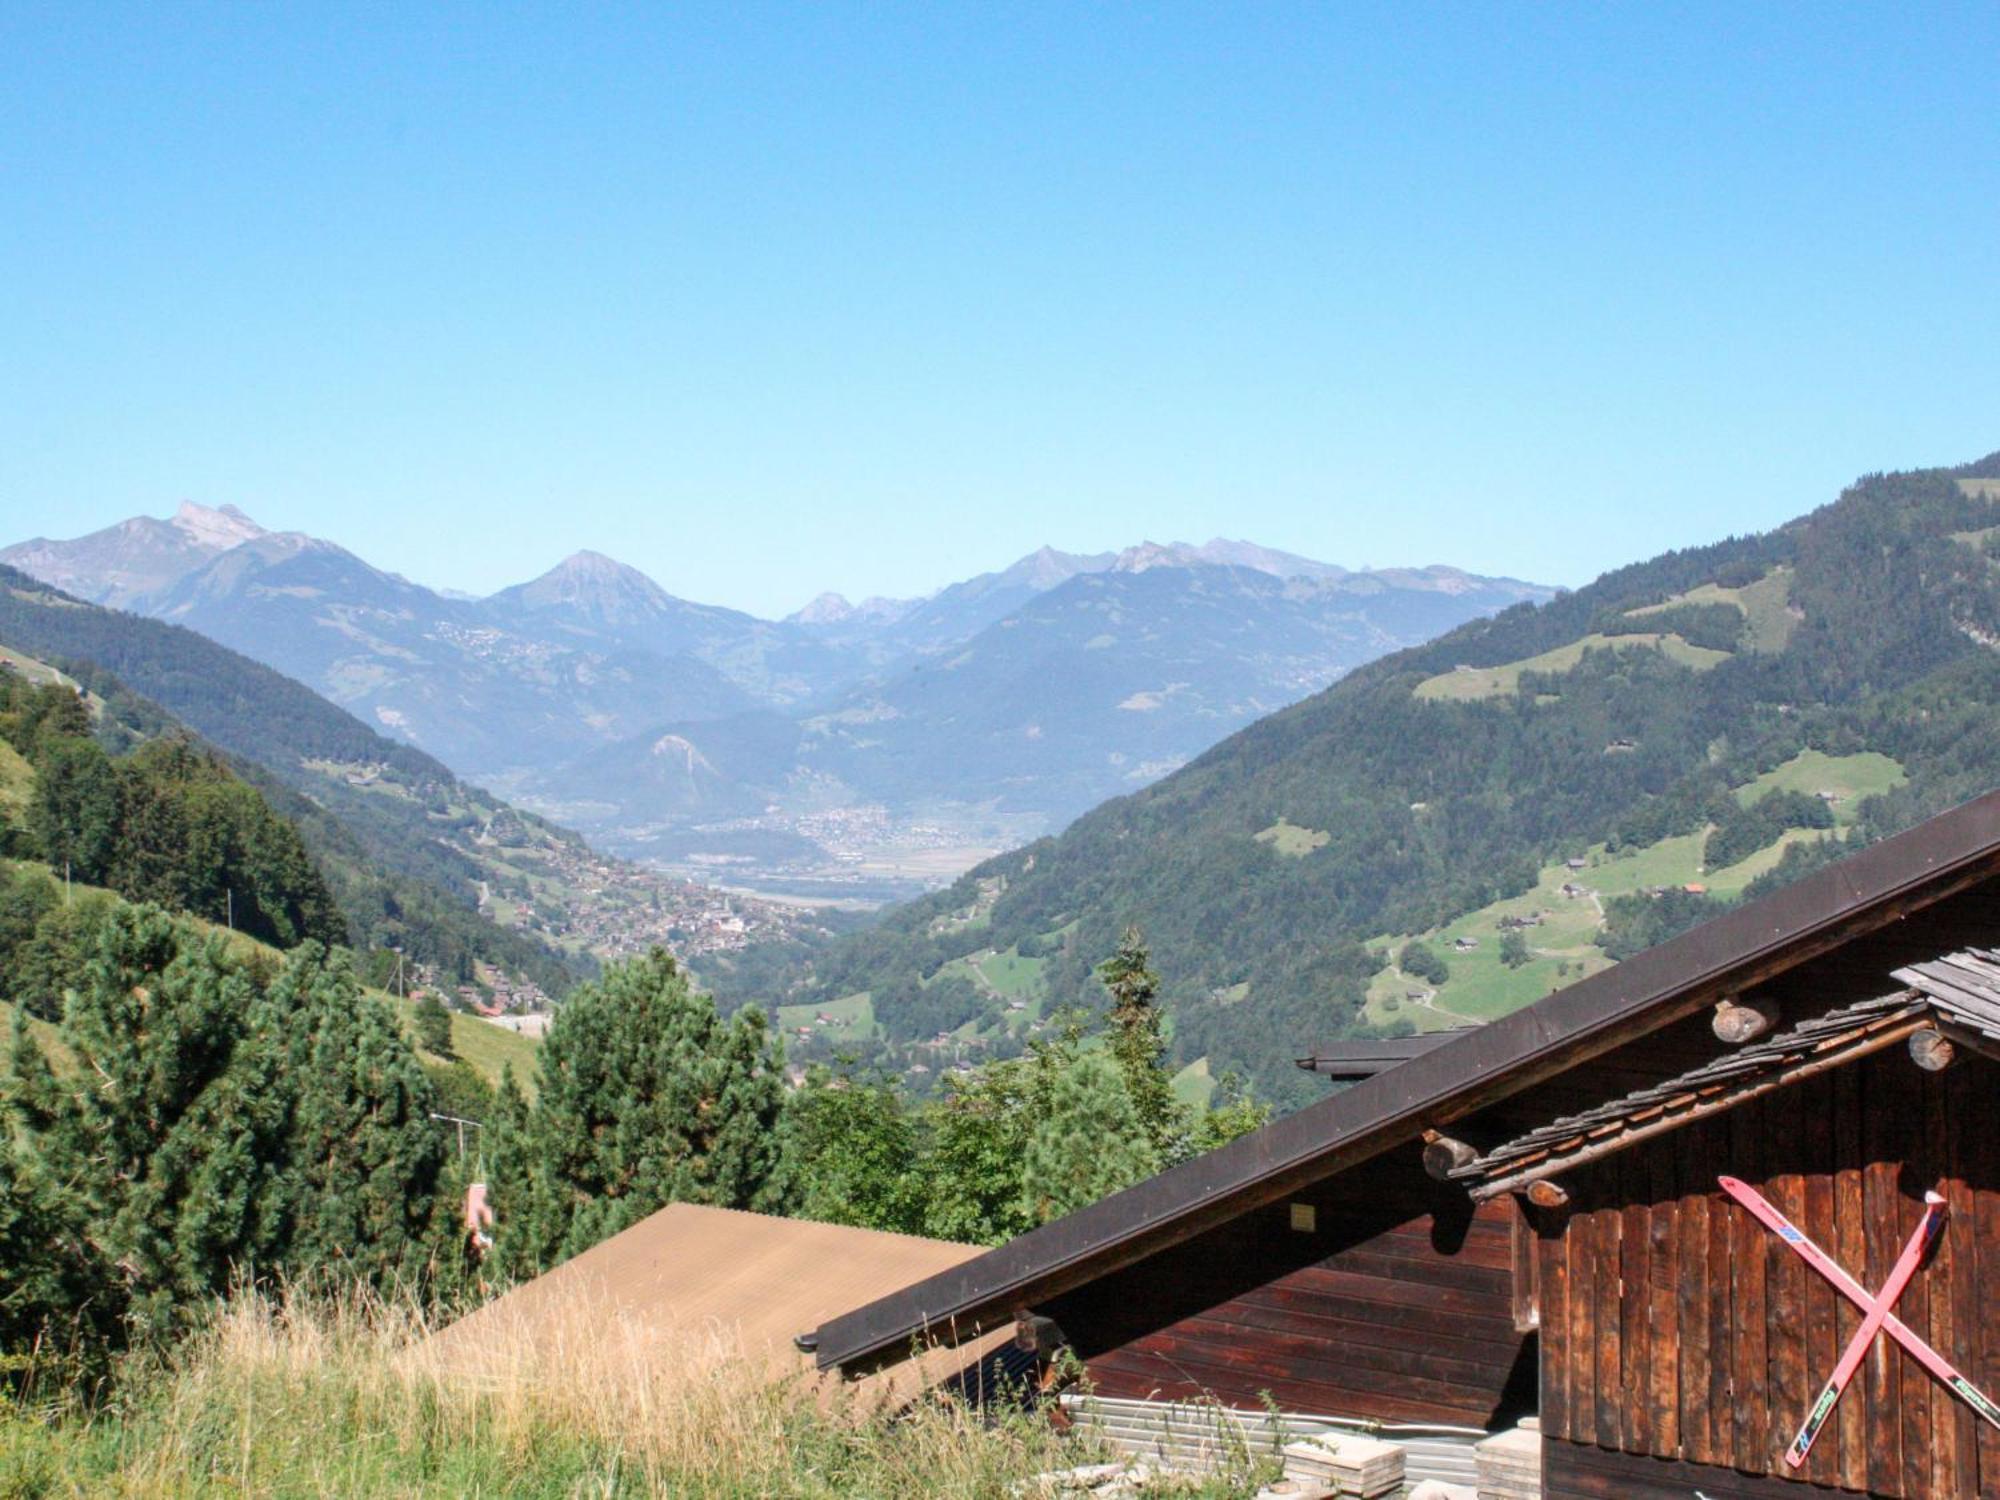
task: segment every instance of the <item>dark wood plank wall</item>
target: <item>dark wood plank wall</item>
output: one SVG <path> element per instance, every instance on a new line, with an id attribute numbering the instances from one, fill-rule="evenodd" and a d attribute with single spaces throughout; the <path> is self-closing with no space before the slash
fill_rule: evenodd
<path id="1" fill-rule="evenodd" d="M 1544 1446 L 1543 1500 L 1690 1500 L 1697 1494 L 1716 1500 L 1810 1500 L 1817 1495 L 1832 1500 L 1853 1492 L 1763 1476 L 1745 1475 L 1730 1469 L 1606 1450 L 1549 1439 Z M 1942 1493 L 1934 1500 L 1948 1500 Z"/>
<path id="2" fill-rule="evenodd" d="M 1724 1489 L 1658 1464 L 1622 1467 L 1605 1453 L 1664 1458 L 1797 1486 L 1800 1482 L 1890 1497 L 2000 1496 L 2000 1437 L 1885 1338 L 1879 1340 L 1799 1476 L 1793 1478 L 1781 1455 L 1860 1317 L 1792 1252 L 1714 1185 L 1722 1171 L 1746 1178 L 1872 1288 L 1882 1282 L 1920 1216 L 1923 1190 L 1941 1186 L 1952 1214 L 1936 1252 L 1899 1303 L 1899 1315 L 1990 1392 L 2000 1391 L 2000 1109 L 2000 1066 L 1969 1056 L 1939 1076 L 1918 1071 L 1899 1047 L 1625 1152 L 1569 1179 L 1570 1209 L 1539 1224 L 1543 1423 L 1552 1462 L 1548 1499 L 1618 1494 L 1765 1494 L 1765 1488 Z M 1618 1475 L 1650 1475 L 1667 1489 L 1619 1488 Z"/>
<path id="3" fill-rule="evenodd" d="M 1102 1395 L 1179 1400 L 1212 1397 L 1232 1406 L 1255 1407 L 1268 1397 L 1287 1410 L 1393 1421 L 1488 1426 L 1534 1409 L 1534 1335 L 1516 1328 L 1514 1302 L 1515 1208 L 1507 1202 L 1472 1211 L 1463 1191 L 1431 1182 L 1413 1148 L 1394 1153 L 1303 1195 L 1244 1217 L 1040 1309 L 1057 1320 Z M 1291 1228 L 1291 1202 L 1310 1205 L 1317 1223 L 1309 1234 Z"/>

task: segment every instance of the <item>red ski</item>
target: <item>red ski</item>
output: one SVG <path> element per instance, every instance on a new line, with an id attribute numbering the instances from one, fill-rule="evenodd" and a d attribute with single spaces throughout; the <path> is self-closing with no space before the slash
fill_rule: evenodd
<path id="1" fill-rule="evenodd" d="M 1759 1192 L 1736 1178 L 1725 1176 L 1718 1179 L 1723 1189 L 1765 1224 L 1866 1315 L 1877 1312 L 1878 1303 L 1859 1282 L 1815 1244 Z M 1881 1327 L 1929 1371 L 1991 1425 L 2000 1429 L 2000 1409 L 1924 1339 L 1907 1327 L 1887 1307 L 1881 1307 Z"/>
<path id="2" fill-rule="evenodd" d="M 1936 1192 L 1926 1192 L 1924 1217 L 1910 1238 L 1890 1274 L 1809 1412 L 1786 1454 L 1786 1463 L 1796 1469 L 1805 1461 L 1819 1433 L 1895 1305 L 1944 1224 L 1947 1204 Z"/>

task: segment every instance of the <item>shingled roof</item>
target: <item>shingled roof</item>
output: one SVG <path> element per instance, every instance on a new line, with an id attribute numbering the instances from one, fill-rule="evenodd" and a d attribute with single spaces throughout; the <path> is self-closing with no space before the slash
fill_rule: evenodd
<path id="1" fill-rule="evenodd" d="M 1438 1048 L 1371 1077 L 1247 1136 L 907 1288 L 822 1324 L 816 1335 L 818 1364 L 860 1370 L 943 1330 L 993 1326 L 1015 1307 L 1045 1301 L 1377 1155 L 1743 990 L 1828 949 L 1951 896 L 2000 870 L 2000 793 L 1989 793 Z"/>
<path id="2" fill-rule="evenodd" d="M 1966 1038 L 1971 1045 L 2000 1045 L 2000 956 L 1983 949 L 1972 949 L 1892 971 L 1905 988 L 1833 1009 L 1721 1055 L 1700 1067 L 1549 1123 L 1490 1149 L 1448 1173 L 1453 1179 L 1465 1182 L 1476 1198 L 1494 1197 L 1592 1158 L 1730 1108 L 1760 1094 L 1900 1042 L 1924 1027 Z"/>

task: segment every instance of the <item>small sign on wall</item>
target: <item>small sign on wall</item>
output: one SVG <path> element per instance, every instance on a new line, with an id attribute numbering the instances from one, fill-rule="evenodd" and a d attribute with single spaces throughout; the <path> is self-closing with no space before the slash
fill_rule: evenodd
<path id="1" fill-rule="evenodd" d="M 1290 1220 L 1290 1227 L 1293 1231 L 1311 1233 L 1316 1231 L 1316 1206 L 1309 1203 L 1292 1202 L 1289 1206 Z"/>

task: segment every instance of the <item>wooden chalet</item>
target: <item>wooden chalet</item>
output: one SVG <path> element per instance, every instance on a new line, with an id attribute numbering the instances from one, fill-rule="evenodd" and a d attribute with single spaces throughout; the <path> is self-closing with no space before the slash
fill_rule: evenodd
<path id="1" fill-rule="evenodd" d="M 1903 1328 L 1990 1397 L 2000 1393 L 2000 954 L 2000 792 L 1951 811 L 1501 1020 L 1404 1059 L 1327 1058 L 1326 1071 L 1361 1081 L 1238 1142 L 821 1325 L 810 1338 L 820 1366 L 861 1375 L 928 1336 L 962 1336 L 1032 1312 L 1058 1326 L 1102 1399 L 1158 1403 L 1201 1397 L 1249 1412 L 1266 1406 L 1396 1432 L 1499 1431 L 1526 1417 L 1550 1500 L 1764 1500 L 1840 1491 L 1918 1500 L 2000 1496 L 2000 1432 L 1888 1335 L 1879 1335 L 1801 1468 L 1787 1465 L 1785 1450 L 1864 1314 L 1718 1183 L 1726 1175 L 1752 1185 L 1874 1297 L 1921 1219 L 1927 1190 L 1945 1198 L 1946 1225 L 1894 1308 Z"/>

